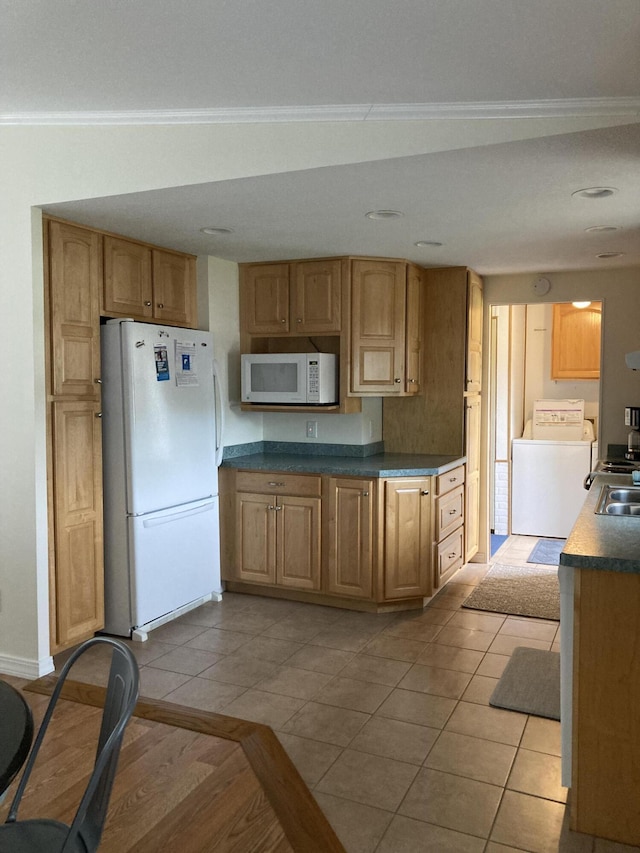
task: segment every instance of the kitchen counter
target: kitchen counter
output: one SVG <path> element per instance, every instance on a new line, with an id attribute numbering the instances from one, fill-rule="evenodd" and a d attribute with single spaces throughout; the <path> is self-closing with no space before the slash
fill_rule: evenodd
<path id="1" fill-rule="evenodd" d="M 561 708 L 563 784 L 571 784 L 571 829 L 638 848 L 640 844 L 640 812 L 637 801 L 640 778 L 640 717 L 637 712 L 640 702 L 640 517 L 599 515 L 594 512 L 604 486 L 629 487 L 632 479 L 630 475 L 603 473 L 596 476 L 574 527 L 560 556 L 561 622 Z M 570 780 L 565 780 L 570 766 Z"/>
<path id="2" fill-rule="evenodd" d="M 628 474 L 603 474 L 596 475 L 583 507 L 560 556 L 560 564 L 576 568 L 585 568 L 613 572 L 640 573 L 640 517 L 599 515 L 594 512 L 601 493 L 602 487 L 606 485 L 615 485 L 624 487 L 632 485 L 632 477 Z"/>
<path id="3" fill-rule="evenodd" d="M 285 471 L 289 472 L 384 478 L 384 477 L 427 476 L 442 474 L 462 464 L 467 460 L 464 456 L 387 453 L 382 453 L 364 457 L 357 457 L 326 455 L 310 455 L 267 452 L 235 457 L 223 461 L 222 466 L 242 470 Z"/>

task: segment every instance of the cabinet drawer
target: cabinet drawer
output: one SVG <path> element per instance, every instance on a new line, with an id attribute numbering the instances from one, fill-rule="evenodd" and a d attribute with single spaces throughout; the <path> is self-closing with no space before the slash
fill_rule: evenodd
<path id="1" fill-rule="evenodd" d="M 460 526 L 457 530 L 444 540 L 437 547 L 437 555 L 436 582 L 438 584 L 450 574 L 462 565 L 464 549 L 464 528 Z"/>
<path id="2" fill-rule="evenodd" d="M 314 475 L 294 474 L 283 472 L 250 472 L 238 471 L 236 475 L 236 491 L 271 494 L 275 495 L 296 495 L 314 497 L 321 497 L 321 477 Z"/>
<path id="3" fill-rule="evenodd" d="M 464 486 L 460 485 L 459 487 L 441 497 L 436 498 L 436 533 L 435 538 L 438 542 L 445 538 L 462 524 L 464 519 Z"/>
<path id="4" fill-rule="evenodd" d="M 438 476 L 436 485 L 437 495 L 443 495 L 455 488 L 464 484 L 465 476 L 465 471 L 464 466 L 460 466 Z"/>

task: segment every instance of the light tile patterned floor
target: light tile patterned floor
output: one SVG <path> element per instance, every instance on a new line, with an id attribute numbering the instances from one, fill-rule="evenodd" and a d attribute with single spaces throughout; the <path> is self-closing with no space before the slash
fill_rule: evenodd
<path id="1" fill-rule="evenodd" d="M 222 602 L 208 604 L 153 632 L 146 644 L 131 643 L 141 666 L 141 694 L 268 724 L 274 729 L 349 853 L 510 853 L 620 853 L 637 849 L 569 832 L 565 789 L 560 786 L 560 728 L 557 722 L 489 707 L 488 700 L 515 646 L 559 649 L 559 623 L 461 609 L 461 604 L 490 568 L 486 565 L 469 564 L 420 612 L 374 615 L 258 597 L 226 593 Z M 494 555 L 493 562 L 524 565 L 537 539 L 514 535 Z M 82 677 L 89 681 L 101 678 L 99 662 L 88 663 Z"/>

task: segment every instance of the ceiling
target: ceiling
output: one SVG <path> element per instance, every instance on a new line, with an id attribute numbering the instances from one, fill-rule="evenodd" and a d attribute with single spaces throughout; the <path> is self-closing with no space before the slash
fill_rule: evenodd
<path id="1" fill-rule="evenodd" d="M 60 216 L 174 248 L 239 261 L 352 254 L 404 257 L 425 265 L 467 264 L 484 274 L 640 265 L 640 2 L 636 0 L 538 0 L 534 3 L 494 0 L 281 0 L 137 0 L 132 4 L 113 0 L 0 0 L 0 125 L 149 124 L 283 121 L 400 121 L 413 133 L 412 121 L 454 119 L 449 144 L 434 153 L 47 205 L 45 209 Z M 460 134 L 470 121 L 489 123 L 530 116 L 532 131 L 514 140 L 461 148 Z M 615 194 L 599 199 L 572 196 L 584 187 L 613 187 Z M 391 220 L 368 220 L 365 212 L 388 208 L 405 214 Z M 213 225 L 232 229 L 228 235 L 206 236 L 199 229 Z M 568 117 L 587 119 L 582 130 L 566 133 Z M 549 119 L 549 133 L 532 130 L 538 119 Z M 612 231 L 585 231 L 592 226 L 611 226 Z M 415 247 L 422 239 L 442 246 Z M 621 253 L 617 257 L 597 258 L 600 253 Z"/>

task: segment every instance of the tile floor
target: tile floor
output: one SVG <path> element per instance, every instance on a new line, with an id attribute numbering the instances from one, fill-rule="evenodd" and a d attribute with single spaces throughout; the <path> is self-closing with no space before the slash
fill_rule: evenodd
<path id="1" fill-rule="evenodd" d="M 488 699 L 515 646 L 559 649 L 559 623 L 460 609 L 463 601 L 490 568 L 485 564 L 469 564 L 420 612 L 376 615 L 258 597 L 226 593 L 221 603 L 209 603 L 154 631 L 147 643 L 131 643 L 141 666 L 141 694 L 268 724 L 275 731 L 349 853 L 510 853 L 618 853 L 637 849 L 570 832 L 566 810 L 567 790 L 560 785 L 560 730 L 557 722 L 489 707 Z M 531 537 L 511 536 L 493 557 L 493 562 L 523 565 L 537 540 Z M 99 662 L 79 662 L 76 679 L 100 680 Z"/>

